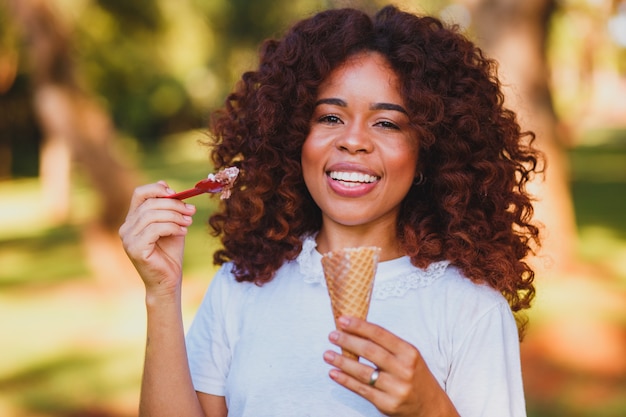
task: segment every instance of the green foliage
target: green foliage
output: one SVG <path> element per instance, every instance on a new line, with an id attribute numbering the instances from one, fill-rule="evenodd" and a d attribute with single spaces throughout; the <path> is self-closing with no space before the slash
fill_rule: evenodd
<path id="1" fill-rule="evenodd" d="M 103 9 L 107 11 L 113 16 L 120 21 L 121 26 L 134 30 L 146 29 L 150 31 L 158 31 L 163 25 L 163 18 L 158 5 L 154 0 L 136 0 L 132 1 L 122 0 L 95 0 L 96 4 Z"/>
<path id="2" fill-rule="evenodd" d="M 176 130 L 184 130 L 200 126 L 201 120 L 192 108 L 190 99 L 182 80 L 176 77 L 165 64 L 163 55 L 160 49 L 167 25 L 156 2 L 152 0 L 137 2 L 111 1 L 97 1 L 105 8 L 91 7 L 83 20 L 77 20 L 75 41 L 78 52 L 77 64 L 89 87 L 102 97 L 117 126 L 122 130 L 144 142 L 148 142 Z"/>

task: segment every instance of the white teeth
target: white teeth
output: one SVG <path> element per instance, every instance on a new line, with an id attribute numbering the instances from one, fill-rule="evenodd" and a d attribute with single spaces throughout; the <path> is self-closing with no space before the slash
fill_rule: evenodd
<path id="1" fill-rule="evenodd" d="M 341 172 L 333 171 L 329 173 L 330 177 L 335 180 L 353 183 L 371 183 L 375 182 L 378 178 L 370 175 L 356 172 Z"/>

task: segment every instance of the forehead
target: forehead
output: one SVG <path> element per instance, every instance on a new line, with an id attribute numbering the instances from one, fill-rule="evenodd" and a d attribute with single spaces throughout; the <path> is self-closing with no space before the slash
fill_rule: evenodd
<path id="1" fill-rule="evenodd" d="M 375 52 L 364 52 L 350 57 L 343 63 L 333 70 L 320 86 L 318 91 L 320 96 L 328 93 L 339 92 L 352 93 L 357 92 L 376 94 L 387 96 L 395 96 L 396 100 L 399 99 L 399 78 L 387 60 L 382 54 Z"/>

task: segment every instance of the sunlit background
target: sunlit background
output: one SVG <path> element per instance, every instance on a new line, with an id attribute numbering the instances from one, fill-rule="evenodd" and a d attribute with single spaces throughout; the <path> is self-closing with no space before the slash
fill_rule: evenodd
<path id="1" fill-rule="evenodd" d="M 145 317 L 142 284 L 123 254 L 117 234 L 133 188 L 142 183 L 165 179 L 176 189 L 187 188 L 212 170 L 202 145 L 208 112 L 219 106 L 241 72 L 254 67 L 260 39 L 281 34 L 289 24 L 322 8 L 354 5 L 375 11 L 384 1 L 244 0 L 0 0 L 0 417 L 127 417 L 136 415 L 143 357 Z M 549 156 L 546 181 L 533 183 L 538 218 L 545 226 L 545 247 L 536 259 L 538 295 L 530 314 L 530 327 L 522 348 L 529 416 L 617 417 L 626 415 L 626 0 L 489 0 L 429 1 L 407 0 L 394 3 L 412 11 L 433 14 L 458 25 L 499 62 L 509 105 L 517 111 L 523 126 L 538 133 L 537 145 Z M 199 211 L 188 240 L 185 263 L 184 310 L 188 325 L 214 271 L 210 256 L 217 244 L 208 234 L 204 220 L 217 202 L 207 197 L 195 197 Z"/>

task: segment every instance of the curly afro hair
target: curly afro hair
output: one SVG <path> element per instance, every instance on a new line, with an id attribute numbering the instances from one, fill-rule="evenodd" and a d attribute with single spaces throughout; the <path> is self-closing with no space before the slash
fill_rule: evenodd
<path id="1" fill-rule="evenodd" d="M 271 280 L 276 270 L 286 261 L 295 259 L 301 250 L 301 236 L 318 232 L 321 226 L 321 214 L 304 185 L 301 163 L 301 150 L 308 133 L 318 87 L 329 74 L 349 57 L 361 52 L 374 51 L 384 55 L 401 80 L 401 92 L 420 141 L 419 171 L 428 179 L 423 185 L 413 187 L 403 201 L 397 225 L 398 238 L 416 266 L 424 267 L 435 261 L 447 259 L 471 280 L 488 284 L 503 293 L 514 314 L 529 307 L 534 295 L 534 272 L 524 260 L 539 243 L 539 230 L 531 221 L 533 210 L 531 197 L 526 191 L 525 185 L 539 169 L 540 154 L 532 148 L 534 133 L 521 131 L 515 113 L 505 108 L 495 63 L 454 27 L 447 27 L 436 18 L 415 16 L 388 5 L 373 16 L 353 8 L 324 11 L 296 24 L 280 40 L 268 40 L 261 46 L 259 69 L 244 73 L 234 91 L 227 97 L 224 107 L 212 116 L 212 160 L 217 168 L 235 165 L 242 170 L 234 193 L 209 220 L 214 234 L 221 237 L 223 247 L 213 255 L 217 265 L 232 261 L 238 281 L 251 281 L 259 285 Z M 520 331 L 524 324 L 517 313 Z"/>

